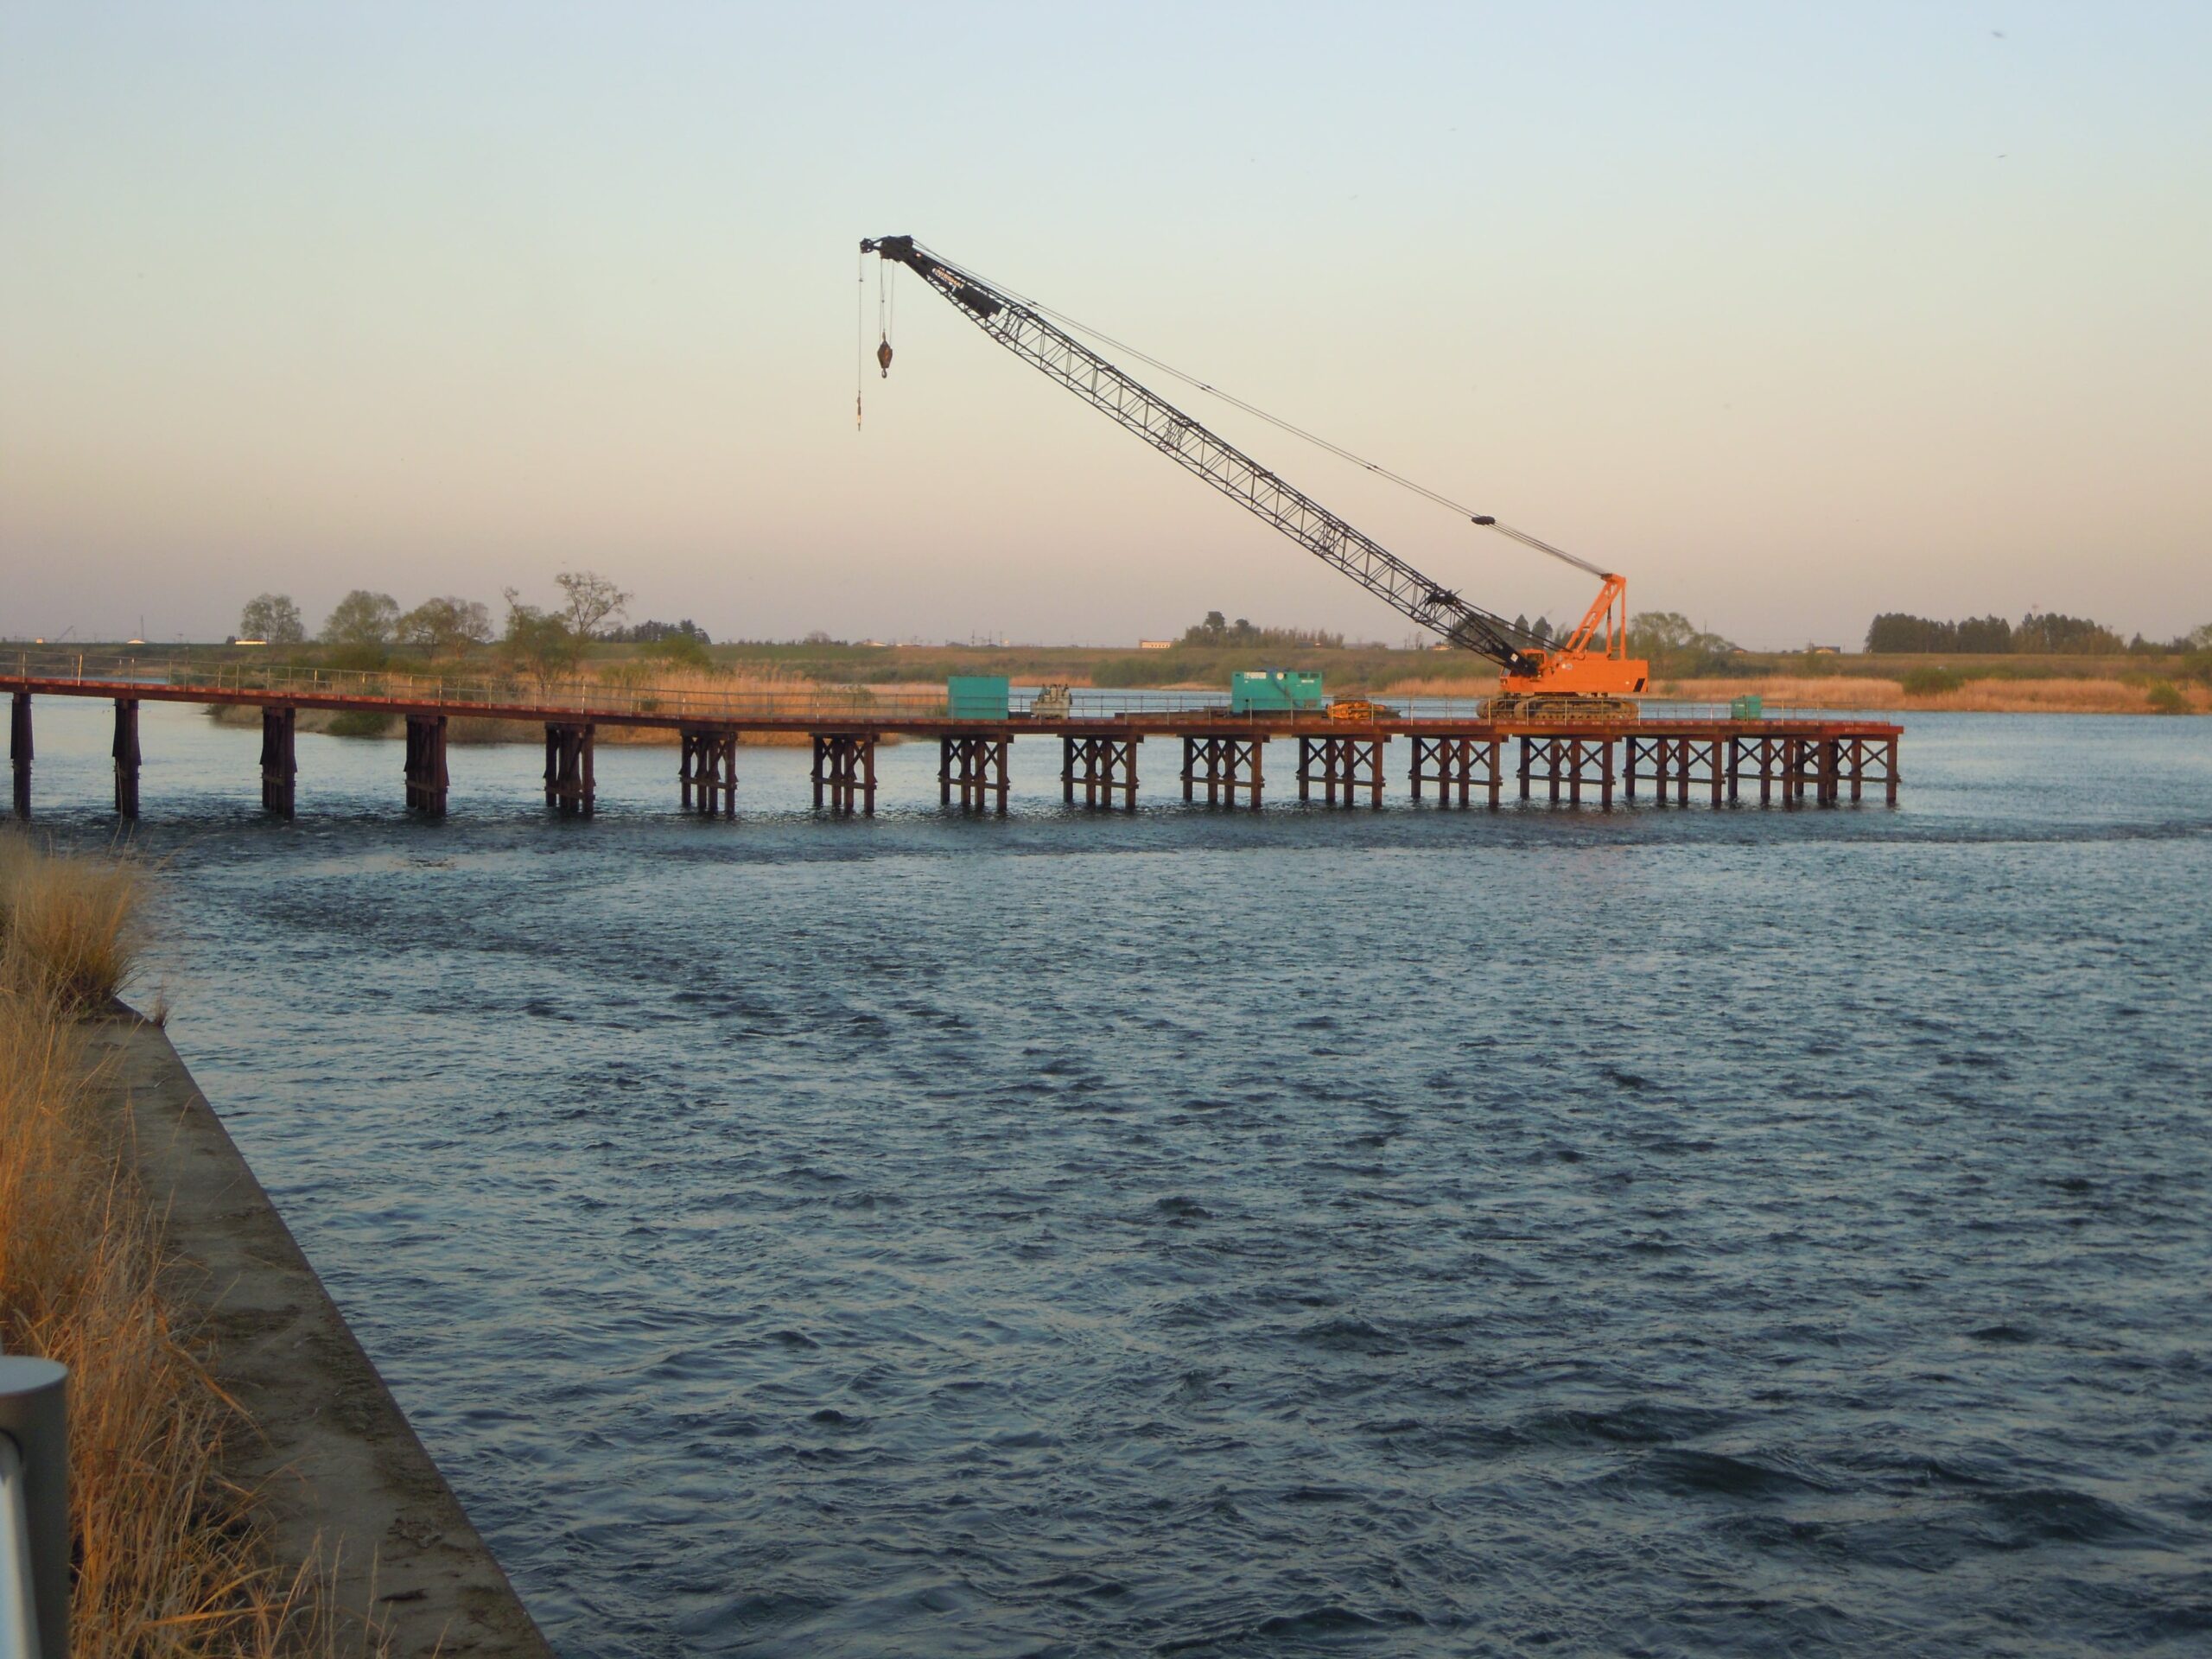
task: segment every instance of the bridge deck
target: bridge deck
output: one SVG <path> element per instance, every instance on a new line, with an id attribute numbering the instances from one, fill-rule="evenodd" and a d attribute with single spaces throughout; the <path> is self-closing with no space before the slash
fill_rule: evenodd
<path id="1" fill-rule="evenodd" d="M 1165 697 L 1147 707 L 1010 711 L 1003 719 L 954 718 L 939 697 L 853 690 L 720 695 L 592 685 L 533 690 L 518 684 L 259 669 L 186 679 L 174 670 L 103 675 L 33 671 L 26 662 L 0 678 L 12 702 L 11 742 L 16 810 L 29 812 L 35 697 L 108 699 L 116 705 L 117 811 L 136 816 L 139 762 L 137 707 L 146 701 L 247 706 L 264 709 L 264 804 L 286 815 L 292 810 L 296 718 L 300 710 L 377 713 L 407 721 L 406 800 L 410 809 L 442 811 L 447 791 L 446 725 L 454 716 L 540 726 L 545 730 L 548 804 L 588 812 L 594 795 L 591 733 L 600 727 L 659 728 L 682 735 L 679 779 L 686 807 L 728 814 L 736 804 L 735 741 L 746 733 L 803 734 L 813 739 L 815 802 L 838 812 L 874 810 L 876 743 L 891 737 L 939 741 L 941 802 L 1006 810 L 1007 746 L 1023 736 L 1061 740 L 1065 800 L 1134 806 L 1137 747 L 1149 737 L 1181 741 L 1183 799 L 1258 806 L 1265 787 L 1264 749 L 1272 740 L 1297 742 L 1299 798 L 1382 804 L 1385 745 L 1411 740 L 1411 795 L 1497 805 L 1510 778 L 1524 800 L 1541 785 L 1552 801 L 1613 803 L 1617 781 L 1631 801 L 1642 779 L 1686 804 L 1693 785 L 1715 805 L 1738 799 L 1747 779 L 1764 800 L 1859 800 L 1870 782 L 1897 801 L 1898 725 L 1836 714 L 1747 719 L 1673 715 L 1594 720 L 1487 719 L 1478 704 L 1380 710 L 1373 719 L 1345 721 L 1319 711 L 1236 714 L 1213 702 Z"/>

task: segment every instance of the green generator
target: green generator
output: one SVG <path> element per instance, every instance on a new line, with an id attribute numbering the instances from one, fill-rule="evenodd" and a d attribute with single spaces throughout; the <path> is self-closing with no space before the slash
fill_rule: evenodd
<path id="1" fill-rule="evenodd" d="M 1238 671 L 1232 674 L 1231 711 L 1237 714 L 1291 713 L 1324 708 L 1323 675 L 1318 671 Z"/>
<path id="2" fill-rule="evenodd" d="M 948 717 L 956 720 L 1000 721 L 1009 718 L 1009 679 L 1004 677 L 954 676 L 948 678 Z"/>

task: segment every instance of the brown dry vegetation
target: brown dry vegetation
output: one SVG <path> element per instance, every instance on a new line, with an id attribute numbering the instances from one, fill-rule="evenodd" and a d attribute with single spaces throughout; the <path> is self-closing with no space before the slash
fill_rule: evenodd
<path id="1" fill-rule="evenodd" d="M 254 1497 L 223 1475 L 226 1440 L 252 1431 L 206 1372 L 200 1344 L 164 1290 L 168 1272 L 158 1221 L 133 1178 L 118 1124 L 100 1107 L 99 1071 L 88 1065 L 83 1016 L 105 1009 L 130 966 L 137 875 L 121 862 L 43 853 L 15 833 L 0 836 L 0 1341 L 9 1351 L 46 1355 L 70 1366 L 71 1508 L 76 1566 L 73 1649 L 92 1658 L 329 1653 L 337 1642 L 327 1586 L 311 1565 L 288 1573 L 273 1560 L 254 1518 Z"/>
<path id="2" fill-rule="evenodd" d="M 796 708 L 813 694 L 836 689 L 771 664 L 736 671 L 682 668 L 641 658 L 587 664 L 580 683 L 639 696 L 640 712 L 693 707 L 705 718 L 716 705 L 736 710 L 771 709 L 779 699 L 791 698 Z M 537 743 L 542 736 L 535 724 L 455 714 L 448 717 L 448 744 Z M 297 716 L 298 731 L 374 738 L 398 738 L 404 734 L 404 721 L 393 715 L 378 729 L 364 729 L 362 716 L 334 710 L 303 709 Z M 594 736 L 599 744 L 676 747 L 679 733 L 669 728 L 601 725 Z M 435 697 L 441 684 L 438 676 L 396 671 L 377 676 L 377 696 Z M 205 712 L 218 725 L 258 728 L 262 715 L 258 705 L 209 704 Z M 743 734 L 741 741 L 749 747 L 806 747 L 804 733 L 753 733 Z M 944 690 L 939 686 L 876 686 L 855 692 L 861 697 Z M 512 694 L 517 702 L 531 702 L 539 690 L 527 679 L 516 683 Z M 572 690 L 579 681 L 564 681 L 555 691 Z"/>
<path id="3" fill-rule="evenodd" d="M 2012 713 L 2101 713 L 2139 714 L 2152 712 L 2150 682 L 2136 683 L 2117 678 L 1972 679 L 1950 690 L 1909 694 L 1899 679 L 1839 676 L 1827 678 L 1789 677 L 1693 679 L 1657 683 L 1658 695 L 1702 702 L 1725 702 L 1738 696 L 1759 695 L 1777 709 L 1892 709 Z M 2212 713 L 2212 690 L 2184 684 L 2177 689 L 2190 713 Z"/>

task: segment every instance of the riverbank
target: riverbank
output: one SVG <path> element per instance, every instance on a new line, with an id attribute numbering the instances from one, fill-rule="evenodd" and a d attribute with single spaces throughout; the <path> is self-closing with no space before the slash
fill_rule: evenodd
<path id="1" fill-rule="evenodd" d="M 162 1028 L 119 1004 L 87 1027 L 95 1097 L 121 1122 L 137 1186 L 163 1220 L 166 1243 L 175 1260 L 170 1296 L 187 1325 L 206 1333 L 207 1373 L 254 1427 L 226 1457 L 225 1474 L 255 1493 L 257 1517 L 277 1562 L 319 1562 L 330 1611 L 340 1627 L 373 1633 L 376 1650 L 397 1659 L 460 1653 L 550 1658 L 551 1651 Z"/>
<path id="2" fill-rule="evenodd" d="M 73 1651 L 85 1656 L 422 1655 L 463 1650 L 534 1656 L 548 1651 L 159 1027 L 114 1001 L 135 955 L 140 876 L 127 861 L 49 854 L 11 831 L 0 834 L 0 1346 L 68 1365 Z"/>

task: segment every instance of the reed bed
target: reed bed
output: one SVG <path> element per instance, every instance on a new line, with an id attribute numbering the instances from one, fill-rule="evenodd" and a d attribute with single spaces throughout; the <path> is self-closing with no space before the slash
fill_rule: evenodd
<path id="1" fill-rule="evenodd" d="M 722 698 L 738 702 L 788 696 L 797 709 L 810 694 L 856 689 L 825 685 L 804 675 L 771 664 L 736 671 L 674 666 L 643 658 L 585 664 L 577 679 L 562 682 L 561 691 L 572 691 L 578 683 L 645 695 L 645 712 L 664 697 L 672 709 L 687 696 L 708 704 Z M 298 732 L 375 739 L 396 739 L 404 735 L 402 718 L 306 708 L 296 717 Z M 542 734 L 533 723 L 491 719 L 455 712 L 448 716 L 448 744 L 538 744 Z M 594 741 L 601 745 L 677 747 L 680 734 L 671 728 L 600 725 Z M 437 675 L 393 671 L 377 676 L 377 696 L 435 699 L 442 682 Z M 262 713 L 256 704 L 207 704 L 206 715 L 217 725 L 258 729 Z M 741 739 L 746 747 L 807 747 L 806 734 L 752 732 Z M 943 695 L 942 683 L 870 686 L 862 696 Z M 515 683 L 512 692 L 518 702 L 529 702 L 535 687 L 524 678 Z"/>
<path id="2" fill-rule="evenodd" d="M 1694 679 L 1658 683 L 1658 694 L 1695 702 L 1724 702 L 1737 696 L 1757 695 L 1789 708 L 1859 710 L 1903 709 L 2010 713 L 2090 713 L 2143 714 L 2160 711 L 2153 699 L 2153 682 L 2139 684 L 2114 678 L 2080 677 L 2029 680 L 1971 678 L 1955 688 L 1927 692 L 1908 691 L 1900 680 L 1853 677 L 1785 677 Z M 2176 688 L 2184 712 L 2212 713 L 2212 692 L 2202 687 L 2185 685 Z"/>
<path id="3" fill-rule="evenodd" d="M 255 1495 L 224 1475 L 225 1445 L 252 1429 L 207 1372 L 203 1346 L 166 1290 L 170 1272 L 157 1219 L 131 1174 L 122 1128 L 101 1105 L 102 1075 L 89 1058 L 83 1016 L 105 1008 L 132 964 L 139 877 L 116 861 L 49 854 L 12 831 L 0 836 L 0 1341 L 10 1352 L 44 1354 L 70 1366 L 71 1505 L 76 1571 L 72 1648 L 90 1659 L 334 1654 L 340 1640 L 327 1576 L 312 1562 L 289 1571 L 276 1563 L 255 1517 Z"/>

